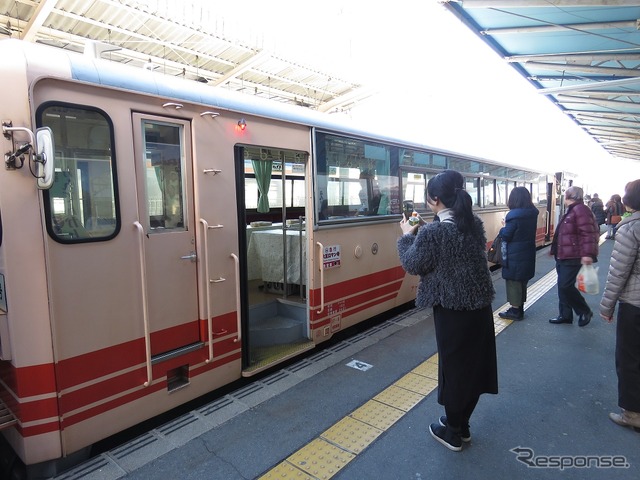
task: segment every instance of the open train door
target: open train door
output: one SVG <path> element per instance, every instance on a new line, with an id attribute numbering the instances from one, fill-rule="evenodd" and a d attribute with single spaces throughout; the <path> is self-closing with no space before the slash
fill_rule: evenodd
<path id="1" fill-rule="evenodd" d="M 308 153 L 286 149 L 249 146 L 238 146 L 235 153 L 236 175 L 237 180 L 240 253 L 243 356 L 243 376 L 250 376 L 313 347 L 314 343 L 310 339 L 308 296 L 308 257 L 307 187 Z"/>
<path id="2" fill-rule="evenodd" d="M 151 355 L 156 356 L 181 349 L 199 347 L 200 337 L 198 317 L 196 242 L 195 232 L 197 227 L 194 216 L 190 125 L 188 121 L 133 113 L 133 124 L 139 219 L 134 226 L 137 227 L 141 262 L 143 298 L 147 312 L 148 327 L 150 334 Z"/>

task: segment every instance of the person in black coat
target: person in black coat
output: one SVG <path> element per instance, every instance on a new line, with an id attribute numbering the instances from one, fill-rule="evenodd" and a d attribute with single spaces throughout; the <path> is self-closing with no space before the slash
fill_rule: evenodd
<path id="1" fill-rule="evenodd" d="M 604 207 L 603 201 L 599 197 L 597 193 L 594 193 L 591 202 L 588 204 L 594 214 L 598 225 L 603 225 L 606 221 L 606 213 Z"/>
<path id="2" fill-rule="evenodd" d="M 532 202 L 531 195 L 528 189 L 524 187 L 515 187 L 509 195 L 508 205 L 510 210 L 504 220 L 504 226 L 499 233 L 503 242 L 502 278 L 506 281 L 507 299 L 511 306 L 505 311 L 498 314 L 501 318 L 515 320 L 522 320 L 524 316 L 524 306 L 527 296 L 527 283 L 535 274 L 537 219 L 539 212 Z"/>

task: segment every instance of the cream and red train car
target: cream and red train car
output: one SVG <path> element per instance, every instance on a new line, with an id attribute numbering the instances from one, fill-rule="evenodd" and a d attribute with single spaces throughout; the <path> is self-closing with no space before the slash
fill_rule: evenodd
<path id="1" fill-rule="evenodd" d="M 94 443 L 245 376 L 249 376 L 310 349 L 347 327 L 411 302 L 418 279 L 404 274 L 396 256 L 396 244 L 403 207 L 420 209 L 425 180 L 444 168 L 455 168 L 467 174 L 467 185 L 492 237 L 505 211 L 506 194 L 513 185 L 528 185 L 541 208 L 539 244 L 548 240 L 553 226 L 547 211 L 556 201 L 547 194 L 547 176 L 352 129 L 322 115 L 103 60 L 14 40 L 0 41 L 2 100 L 0 106 L 6 167 L 0 170 L 0 395 L 6 415 L 4 440 L 33 474 L 55 472 L 62 460 L 85 457 Z"/>

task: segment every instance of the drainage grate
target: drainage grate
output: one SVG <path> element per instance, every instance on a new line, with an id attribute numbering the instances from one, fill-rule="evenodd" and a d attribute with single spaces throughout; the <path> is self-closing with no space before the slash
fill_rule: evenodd
<path id="1" fill-rule="evenodd" d="M 311 365 L 312 363 L 306 360 L 301 361 L 286 368 L 291 372 L 294 373 L 303 369 Z"/>
<path id="2" fill-rule="evenodd" d="M 353 344 L 354 344 L 364 339 L 368 338 L 371 334 L 371 332 L 367 331 L 352 337 L 348 338 L 348 343 Z"/>
<path id="3" fill-rule="evenodd" d="M 233 403 L 233 400 L 227 397 L 225 397 L 210 404 L 197 411 L 205 416 L 207 416 L 218 411 L 227 406 Z"/>
<path id="4" fill-rule="evenodd" d="M 139 437 L 135 439 L 131 442 L 119 448 L 114 449 L 112 453 L 113 456 L 118 459 L 122 459 L 135 452 L 149 445 L 158 441 L 157 437 L 156 437 L 151 434 L 146 434 L 146 435 Z"/>
<path id="5" fill-rule="evenodd" d="M 255 383 L 250 385 L 249 385 L 241 389 L 234 391 L 230 396 L 240 399 L 252 394 L 262 389 L 263 387 L 262 385 Z"/>
<path id="6" fill-rule="evenodd" d="M 319 353 L 309 357 L 308 360 L 312 363 L 313 363 L 326 358 L 332 355 L 332 352 L 328 350 L 324 350 L 320 352 Z"/>
<path id="7" fill-rule="evenodd" d="M 272 385 L 283 379 L 288 377 L 289 373 L 283 370 L 278 372 L 274 374 L 261 380 L 264 383 L 268 385 Z"/>
<path id="8" fill-rule="evenodd" d="M 78 468 L 73 469 L 59 476 L 55 476 L 56 480 L 79 480 L 85 478 L 92 473 L 105 470 L 109 465 L 108 459 L 104 456 L 99 456 L 84 463 Z"/>
<path id="9" fill-rule="evenodd" d="M 347 342 L 342 342 L 334 346 L 329 349 L 330 350 L 333 352 L 338 352 L 345 349 L 350 347 L 351 345 Z"/>
<path id="10" fill-rule="evenodd" d="M 159 432 L 166 436 L 167 436 L 197 421 L 199 419 L 190 413 L 170 423 L 164 425 L 156 429 Z"/>

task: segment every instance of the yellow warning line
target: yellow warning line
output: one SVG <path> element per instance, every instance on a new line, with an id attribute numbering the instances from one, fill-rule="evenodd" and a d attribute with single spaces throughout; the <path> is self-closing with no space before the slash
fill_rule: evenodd
<path id="1" fill-rule="evenodd" d="M 258 479 L 290 479 L 309 480 L 330 479 L 408 412 L 424 399 L 437 387 L 438 369 L 438 355 L 434 355 L 422 363 L 360 407 L 339 421 L 326 431 L 263 475 Z M 555 269 L 528 288 L 526 309 L 539 299 L 556 284 L 557 275 Z M 494 324 L 496 336 L 513 322 L 500 318 L 497 313 L 509 307 L 508 303 L 494 311 Z"/>

